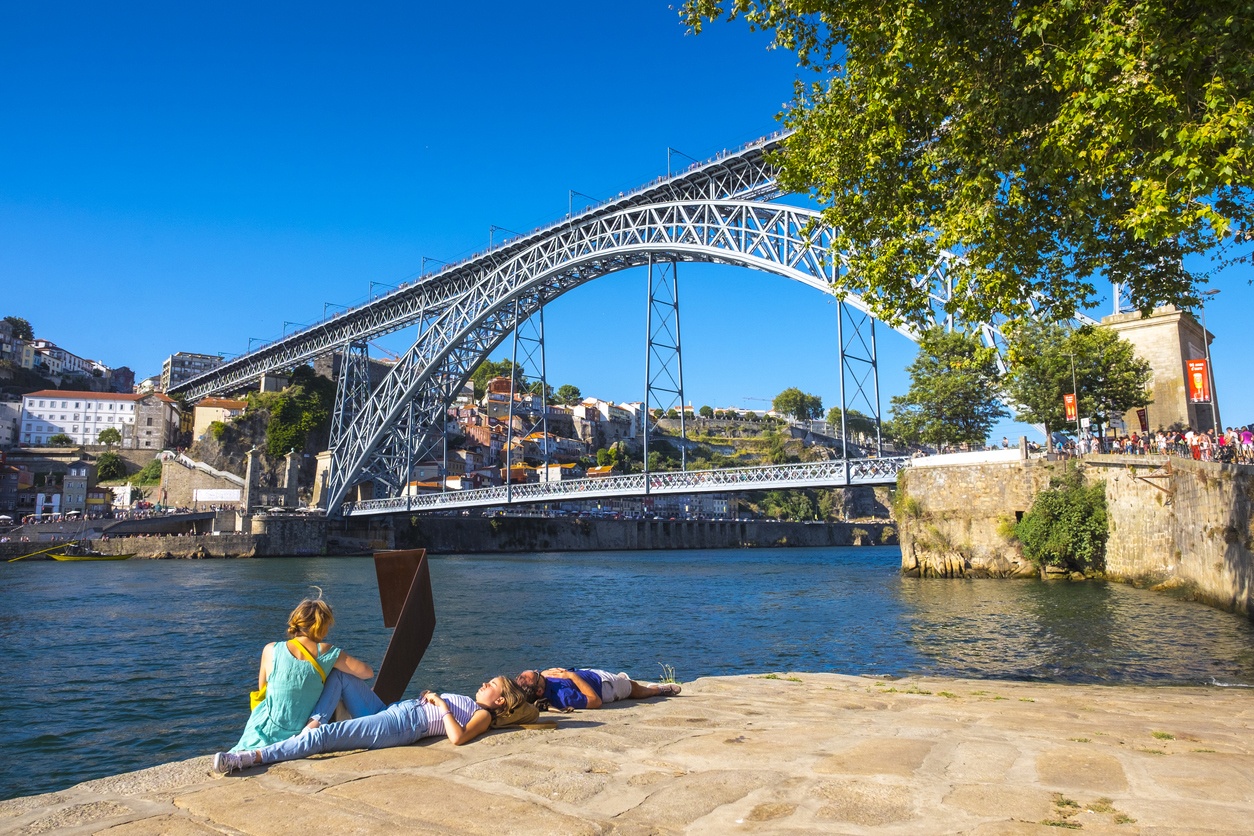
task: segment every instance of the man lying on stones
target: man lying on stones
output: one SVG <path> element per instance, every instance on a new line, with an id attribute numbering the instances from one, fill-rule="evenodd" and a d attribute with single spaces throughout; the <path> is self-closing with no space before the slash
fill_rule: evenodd
<path id="1" fill-rule="evenodd" d="M 607 703 L 625 699 L 643 699 L 655 696 L 672 696 L 680 694 L 682 689 L 678 683 L 667 683 L 652 685 L 633 680 L 625 672 L 614 674 L 598 669 L 582 669 L 551 668 L 543 670 L 524 670 L 513 679 L 530 701 L 551 710 L 568 711 L 575 709 L 596 709 Z"/>

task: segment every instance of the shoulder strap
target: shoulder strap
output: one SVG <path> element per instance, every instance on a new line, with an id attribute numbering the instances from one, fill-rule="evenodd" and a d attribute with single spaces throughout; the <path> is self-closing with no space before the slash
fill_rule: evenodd
<path id="1" fill-rule="evenodd" d="M 289 644 L 295 643 L 298 648 L 301 652 L 308 660 L 319 674 L 324 684 L 327 676 L 323 670 L 317 660 L 302 643 L 293 639 Z"/>

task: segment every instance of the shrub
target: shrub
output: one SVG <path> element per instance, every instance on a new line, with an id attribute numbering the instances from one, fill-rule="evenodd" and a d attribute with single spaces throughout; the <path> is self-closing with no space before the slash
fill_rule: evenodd
<path id="1" fill-rule="evenodd" d="M 1071 469 L 1062 477 L 1051 480 L 1050 488 L 1038 494 L 1031 508 L 1013 530 L 1023 549 L 1024 555 L 1038 566 L 1050 565 L 1074 571 L 1103 571 L 1108 529 L 1104 482 L 1086 488 L 1078 470 Z"/>
<path id="2" fill-rule="evenodd" d="M 136 475 L 136 482 L 139 484 L 155 484 L 160 482 L 162 473 L 162 461 L 158 458 L 154 458 L 139 471 Z"/>
<path id="3" fill-rule="evenodd" d="M 124 478 L 126 474 L 126 467 L 123 459 L 117 453 L 105 452 L 97 458 L 97 479 L 102 482 Z"/>

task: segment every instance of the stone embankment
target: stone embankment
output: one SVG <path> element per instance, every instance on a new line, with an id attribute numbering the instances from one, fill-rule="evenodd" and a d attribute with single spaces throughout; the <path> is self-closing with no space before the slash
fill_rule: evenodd
<path id="1" fill-rule="evenodd" d="M 1233 611 L 1254 615 L 1254 467 L 1159 456 L 1093 455 L 1078 461 L 1087 482 L 1102 481 L 1106 486 L 1109 527 L 1105 574 L 1110 579 L 1183 590 L 1197 599 Z M 1025 461 L 908 469 L 903 476 L 895 506 L 902 548 L 902 570 L 909 574 L 945 577 L 995 577 L 1036 576 L 1038 571 L 1008 538 L 1007 528 L 1029 509 L 1037 492 L 1049 486 L 1050 479 L 1060 475 L 1066 463 L 1034 459 Z"/>
<path id="2" fill-rule="evenodd" d="M 604 709 L 559 716 L 557 730 L 502 730 L 457 748 L 441 737 L 400 748 L 336 755 L 257 768 L 225 777 L 211 775 L 207 756 L 86 783 L 54 793 L 0 802 L 0 834 L 334 834 L 643 834 L 814 833 L 985 834 L 1062 832 L 1228 834 L 1247 831 L 1254 816 L 1254 731 L 1248 692 L 1237 689 L 1076 686 L 925 678 L 888 681 L 840 675 L 804 673 L 698 679 L 680 697 L 614 704 Z"/>

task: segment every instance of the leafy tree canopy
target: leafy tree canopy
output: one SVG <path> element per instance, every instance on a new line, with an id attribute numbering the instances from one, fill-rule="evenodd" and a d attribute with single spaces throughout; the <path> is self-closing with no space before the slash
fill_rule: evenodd
<path id="1" fill-rule="evenodd" d="M 162 474 L 162 461 L 158 458 L 154 458 L 143 467 L 136 475 L 136 482 L 139 484 L 155 484 L 160 482 Z"/>
<path id="2" fill-rule="evenodd" d="M 335 383 L 317 375 L 309 366 L 301 366 L 293 372 L 290 385 L 280 392 L 250 395 L 250 409 L 261 408 L 269 411 L 269 419 L 266 425 L 265 453 L 272 458 L 282 457 L 292 450 L 303 451 L 311 434 L 329 433 L 330 419 L 335 397 Z"/>
<path id="3" fill-rule="evenodd" d="M 57 433 L 48 438 L 48 444 L 55 447 L 69 447 L 74 446 L 74 442 L 72 438 L 66 434 L 62 433 Z"/>
<path id="4" fill-rule="evenodd" d="M 516 388 L 521 391 L 526 387 L 526 379 L 522 365 L 515 368 L 513 361 L 507 360 L 495 361 L 485 360 L 474 371 L 471 375 L 471 380 L 474 386 L 474 395 L 476 400 L 481 399 L 486 392 L 487 383 L 491 380 L 498 377 L 514 377 Z"/>
<path id="5" fill-rule="evenodd" d="M 804 392 L 795 387 L 791 387 L 779 393 L 772 401 L 772 407 L 773 411 L 791 416 L 799 421 L 821 418 L 823 412 L 822 401 L 820 397 Z"/>
<path id="6" fill-rule="evenodd" d="M 1072 361 L 1074 357 L 1075 384 L 1078 395 L 1078 415 L 1100 422 L 1150 402 L 1149 385 L 1151 373 L 1149 363 L 1137 357 L 1131 344 L 1107 328 L 1084 326 L 1074 330 L 1067 326 L 1026 321 L 1014 324 L 1009 330 L 1008 375 L 1004 381 L 1005 389 L 1021 420 L 1044 425 L 1048 434 L 1065 426 L 1064 394 L 1072 393 Z"/>
<path id="7" fill-rule="evenodd" d="M 99 432 L 97 438 L 98 443 L 111 447 L 112 445 L 121 443 L 122 437 L 118 429 L 113 427 L 107 427 Z"/>
<path id="8" fill-rule="evenodd" d="M 995 350 L 984 346 L 977 337 L 933 327 L 920 338 L 918 355 L 908 370 L 911 382 L 907 394 L 893 398 L 894 432 L 904 440 L 939 445 L 983 442 L 995 421 L 1008 414 L 1001 401 Z"/>
<path id="9" fill-rule="evenodd" d="M 844 413 L 847 431 L 851 434 L 874 435 L 876 431 L 876 424 L 875 419 L 857 410 L 851 409 Z M 827 412 L 826 420 L 831 426 L 839 428 L 841 424 L 842 412 L 841 407 L 833 407 Z"/>
<path id="10" fill-rule="evenodd" d="M 1020 318 L 1035 294 L 1047 314 L 1061 319 L 1096 299 L 1099 277 L 1127 284 L 1134 305 L 1144 311 L 1164 302 L 1190 303 L 1201 276 L 1181 264 L 1183 255 L 1220 249 L 1254 235 L 1254 4 L 1249 0 L 1194 4 L 1151 0 L 1019 0 L 906 2 L 855 0 L 685 0 L 681 17 L 696 32 L 710 20 L 738 18 L 773 34 L 775 46 L 793 51 L 818 80 L 799 82 L 782 119 L 792 133 L 779 160 L 783 187 L 812 195 L 824 205 L 823 218 L 835 231 L 834 246 L 849 260 L 845 287 L 860 292 L 877 315 L 890 322 L 927 321 L 927 289 L 913 284 L 946 250 L 963 256 L 949 266 L 954 290 L 950 311 L 970 322 L 989 321 L 994 313 Z"/>
<path id="11" fill-rule="evenodd" d="M 699 408 L 698 413 L 702 418 L 711 418 L 715 417 L 715 412 L 713 408 L 707 405 L 704 405 Z"/>
<path id="12" fill-rule="evenodd" d="M 12 326 L 13 337 L 28 341 L 35 339 L 33 329 L 29 321 L 23 318 L 14 316 L 6 316 L 2 319 Z"/>
<path id="13" fill-rule="evenodd" d="M 125 462 L 119 454 L 112 452 L 104 452 L 96 460 L 97 470 L 97 477 L 99 481 L 107 481 L 125 478 L 126 474 Z"/>
<path id="14" fill-rule="evenodd" d="M 582 394 L 579 387 L 569 384 L 562 384 L 556 391 L 556 398 L 559 403 L 569 405 L 573 405 L 582 401 Z"/>

